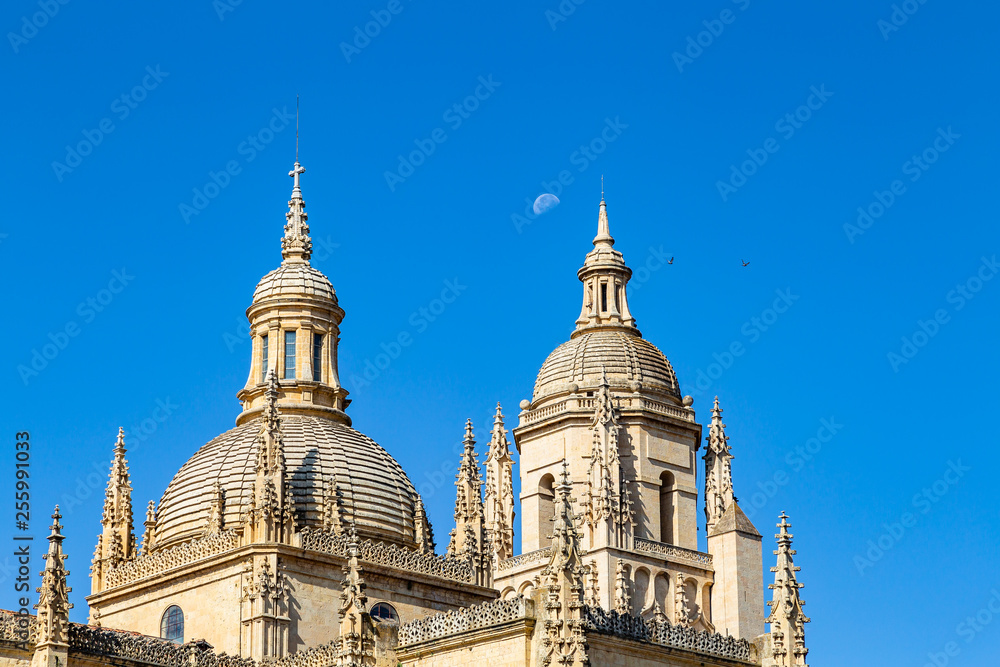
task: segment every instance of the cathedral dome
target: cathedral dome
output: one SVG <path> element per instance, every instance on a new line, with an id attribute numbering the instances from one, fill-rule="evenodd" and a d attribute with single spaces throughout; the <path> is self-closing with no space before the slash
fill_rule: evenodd
<path id="1" fill-rule="evenodd" d="M 627 286 L 632 273 L 625 263 L 622 253 L 614 249 L 615 241 L 610 232 L 606 203 L 602 196 L 599 208 L 598 232 L 593 241 L 594 248 L 587 255 L 577 275 L 583 284 L 583 300 L 580 314 L 570 340 L 556 348 L 548 357 L 537 374 L 532 403 L 548 396 L 577 391 L 580 387 L 598 387 L 605 372 L 610 385 L 631 391 L 650 391 L 680 400 L 680 391 L 672 365 L 660 350 L 642 337 L 629 308 Z"/>
<path id="2" fill-rule="evenodd" d="M 680 392 L 674 371 L 669 361 L 656 346 L 633 333 L 613 329 L 584 332 L 556 348 L 548 357 L 538 372 L 532 400 L 536 401 L 547 396 L 571 390 L 574 384 L 579 387 L 598 386 L 604 371 L 612 386 L 624 386 L 634 389 L 640 386 L 644 389 L 661 392 L 680 399 Z"/>
<path id="3" fill-rule="evenodd" d="M 331 301 L 336 305 L 337 301 L 336 293 L 331 282 L 323 273 L 306 263 L 285 263 L 263 277 L 256 287 L 252 302 L 256 304 L 266 299 L 289 297 L 300 298 L 304 296 Z"/>
<path id="4" fill-rule="evenodd" d="M 298 528 L 321 526 L 326 479 L 340 490 L 343 516 L 349 521 L 354 520 L 361 536 L 414 547 L 414 508 L 417 497 L 415 489 L 397 461 L 372 439 L 337 421 L 320 417 L 282 415 L 280 421 L 284 455 L 293 510 Z M 261 430 L 261 418 L 256 418 L 224 433 L 203 446 L 178 471 L 164 493 L 157 514 L 157 549 L 174 545 L 203 535 L 208 524 L 214 486 L 217 481 L 224 494 L 224 527 L 236 525 L 253 488 L 257 436 Z"/>

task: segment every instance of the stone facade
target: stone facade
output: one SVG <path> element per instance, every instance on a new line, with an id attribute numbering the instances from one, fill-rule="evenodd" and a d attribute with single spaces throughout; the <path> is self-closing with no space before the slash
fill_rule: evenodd
<path id="1" fill-rule="evenodd" d="M 538 375 L 532 398 L 522 402 L 514 437 L 521 487 L 520 555 L 516 555 L 514 460 L 499 403 L 484 460 L 479 461 L 472 424 L 468 421 L 456 477 L 455 521 L 444 556 L 436 554 L 432 527 L 411 482 L 385 449 L 351 428 L 348 393 L 340 384 L 337 361 L 340 327 L 345 314 L 328 279 L 310 265 L 311 243 L 297 160 L 282 244 L 282 265 L 261 279 L 248 312 L 253 342 L 248 382 L 238 395 L 242 408 L 234 429 L 204 445 L 179 471 L 158 503 L 148 503 L 140 544 L 136 539 L 125 433 L 118 431 L 92 567 L 89 625 L 71 623 L 60 516 L 55 510 L 36 616 L 0 612 L 0 667 L 396 667 L 483 664 L 514 667 L 652 665 L 804 667 L 806 654 L 802 608 L 786 515 L 781 517 L 768 635 L 764 633 L 760 535 L 740 509 L 733 492 L 732 455 L 716 399 L 704 460 L 708 552 L 697 550 L 697 461 L 702 435 L 690 397 L 682 397 L 673 369 L 662 352 L 642 337 L 628 303 L 629 269 L 613 242 L 604 197 L 599 206 L 598 233 L 579 273 L 584 301 L 571 338 L 548 357 Z"/>

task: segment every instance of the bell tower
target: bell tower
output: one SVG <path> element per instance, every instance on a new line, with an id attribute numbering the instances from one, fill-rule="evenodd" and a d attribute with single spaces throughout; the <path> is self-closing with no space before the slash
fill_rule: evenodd
<path id="1" fill-rule="evenodd" d="M 565 481 L 577 503 L 583 562 L 595 576 L 593 597 L 607 610 L 619 606 L 648 619 L 662 613 L 679 623 L 710 630 L 711 555 L 697 551 L 697 454 L 703 437 L 689 397 L 682 397 L 671 364 L 657 347 L 642 337 L 629 304 L 627 287 L 632 274 L 611 233 L 607 205 L 603 195 L 599 204 L 596 236 L 577 275 L 582 285 L 582 305 L 569 339 L 550 354 L 539 371 L 531 400 L 523 401 L 514 435 L 519 454 L 522 510 L 521 555 L 499 562 L 494 580 L 498 588 L 529 589 L 552 544 L 558 506 L 558 484 L 566 462 Z"/>

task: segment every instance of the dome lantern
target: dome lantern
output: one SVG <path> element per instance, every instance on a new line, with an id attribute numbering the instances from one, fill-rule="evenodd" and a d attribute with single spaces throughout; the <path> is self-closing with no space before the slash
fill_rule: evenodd
<path id="1" fill-rule="evenodd" d="M 264 276 L 258 284 L 247 312 L 252 343 L 250 371 L 246 386 L 236 395 L 244 408 L 237 420 L 238 426 L 261 414 L 265 406 L 268 374 L 273 371 L 278 379 L 278 402 L 284 415 L 301 414 L 331 418 L 350 426 L 350 419 L 346 414 L 348 392 L 340 385 L 338 363 L 339 328 L 345 314 L 339 306 L 336 293 L 329 279 L 310 264 L 312 244 L 299 177 L 306 171 L 296 156 L 292 171 L 287 172 L 293 181 L 282 241 L 282 263 L 278 268 Z"/>
<path id="2" fill-rule="evenodd" d="M 632 273 L 630 268 L 625 264 L 622 253 L 613 249 L 614 240 L 610 232 L 606 203 L 602 193 L 599 209 L 598 231 L 593 241 L 594 249 L 587 254 L 584 264 L 578 271 L 578 276 L 583 284 L 583 304 L 572 338 L 599 328 L 614 328 L 630 334 L 640 335 L 628 306 L 626 287 Z"/>

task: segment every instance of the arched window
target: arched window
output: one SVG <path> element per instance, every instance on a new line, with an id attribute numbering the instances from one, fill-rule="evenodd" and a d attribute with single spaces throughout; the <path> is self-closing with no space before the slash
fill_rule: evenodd
<path id="1" fill-rule="evenodd" d="M 284 379 L 296 379 L 296 331 L 292 330 L 288 330 L 284 332 Z"/>
<path id="2" fill-rule="evenodd" d="M 161 627 L 160 625 L 161 638 L 180 644 L 183 643 L 184 629 L 184 620 L 183 613 L 180 607 L 172 604 L 164 613 L 161 619 Z"/>
<path id="3" fill-rule="evenodd" d="M 659 497 L 660 505 L 660 542 L 672 544 L 674 540 L 673 531 L 674 509 L 673 505 L 674 497 L 674 477 L 668 470 L 661 474 L 660 479 L 661 480 Z"/>
<path id="4" fill-rule="evenodd" d="M 544 474 L 539 482 L 538 493 L 538 520 L 539 542 L 543 547 L 548 545 L 550 541 L 549 538 L 552 532 L 552 520 L 554 516 L 554 478 L 552 474 Z"/>
<path id="5" fill-rule="evenodd" d="M 393 606 L 385 602 L 379 602 L 372 607 L 369 614 L 372 618 L 381 621 L 394 622 L 398 623 L 399 619 L 398 615 Z"/>
<path id="6" fill-rule="evenodd" d="M 261 374 L 261 383 L 267 382 L 267 376 L 269 360 L 268 355 L 268 335 L 264 334 L 261 338 L 262 355 Z"/>

